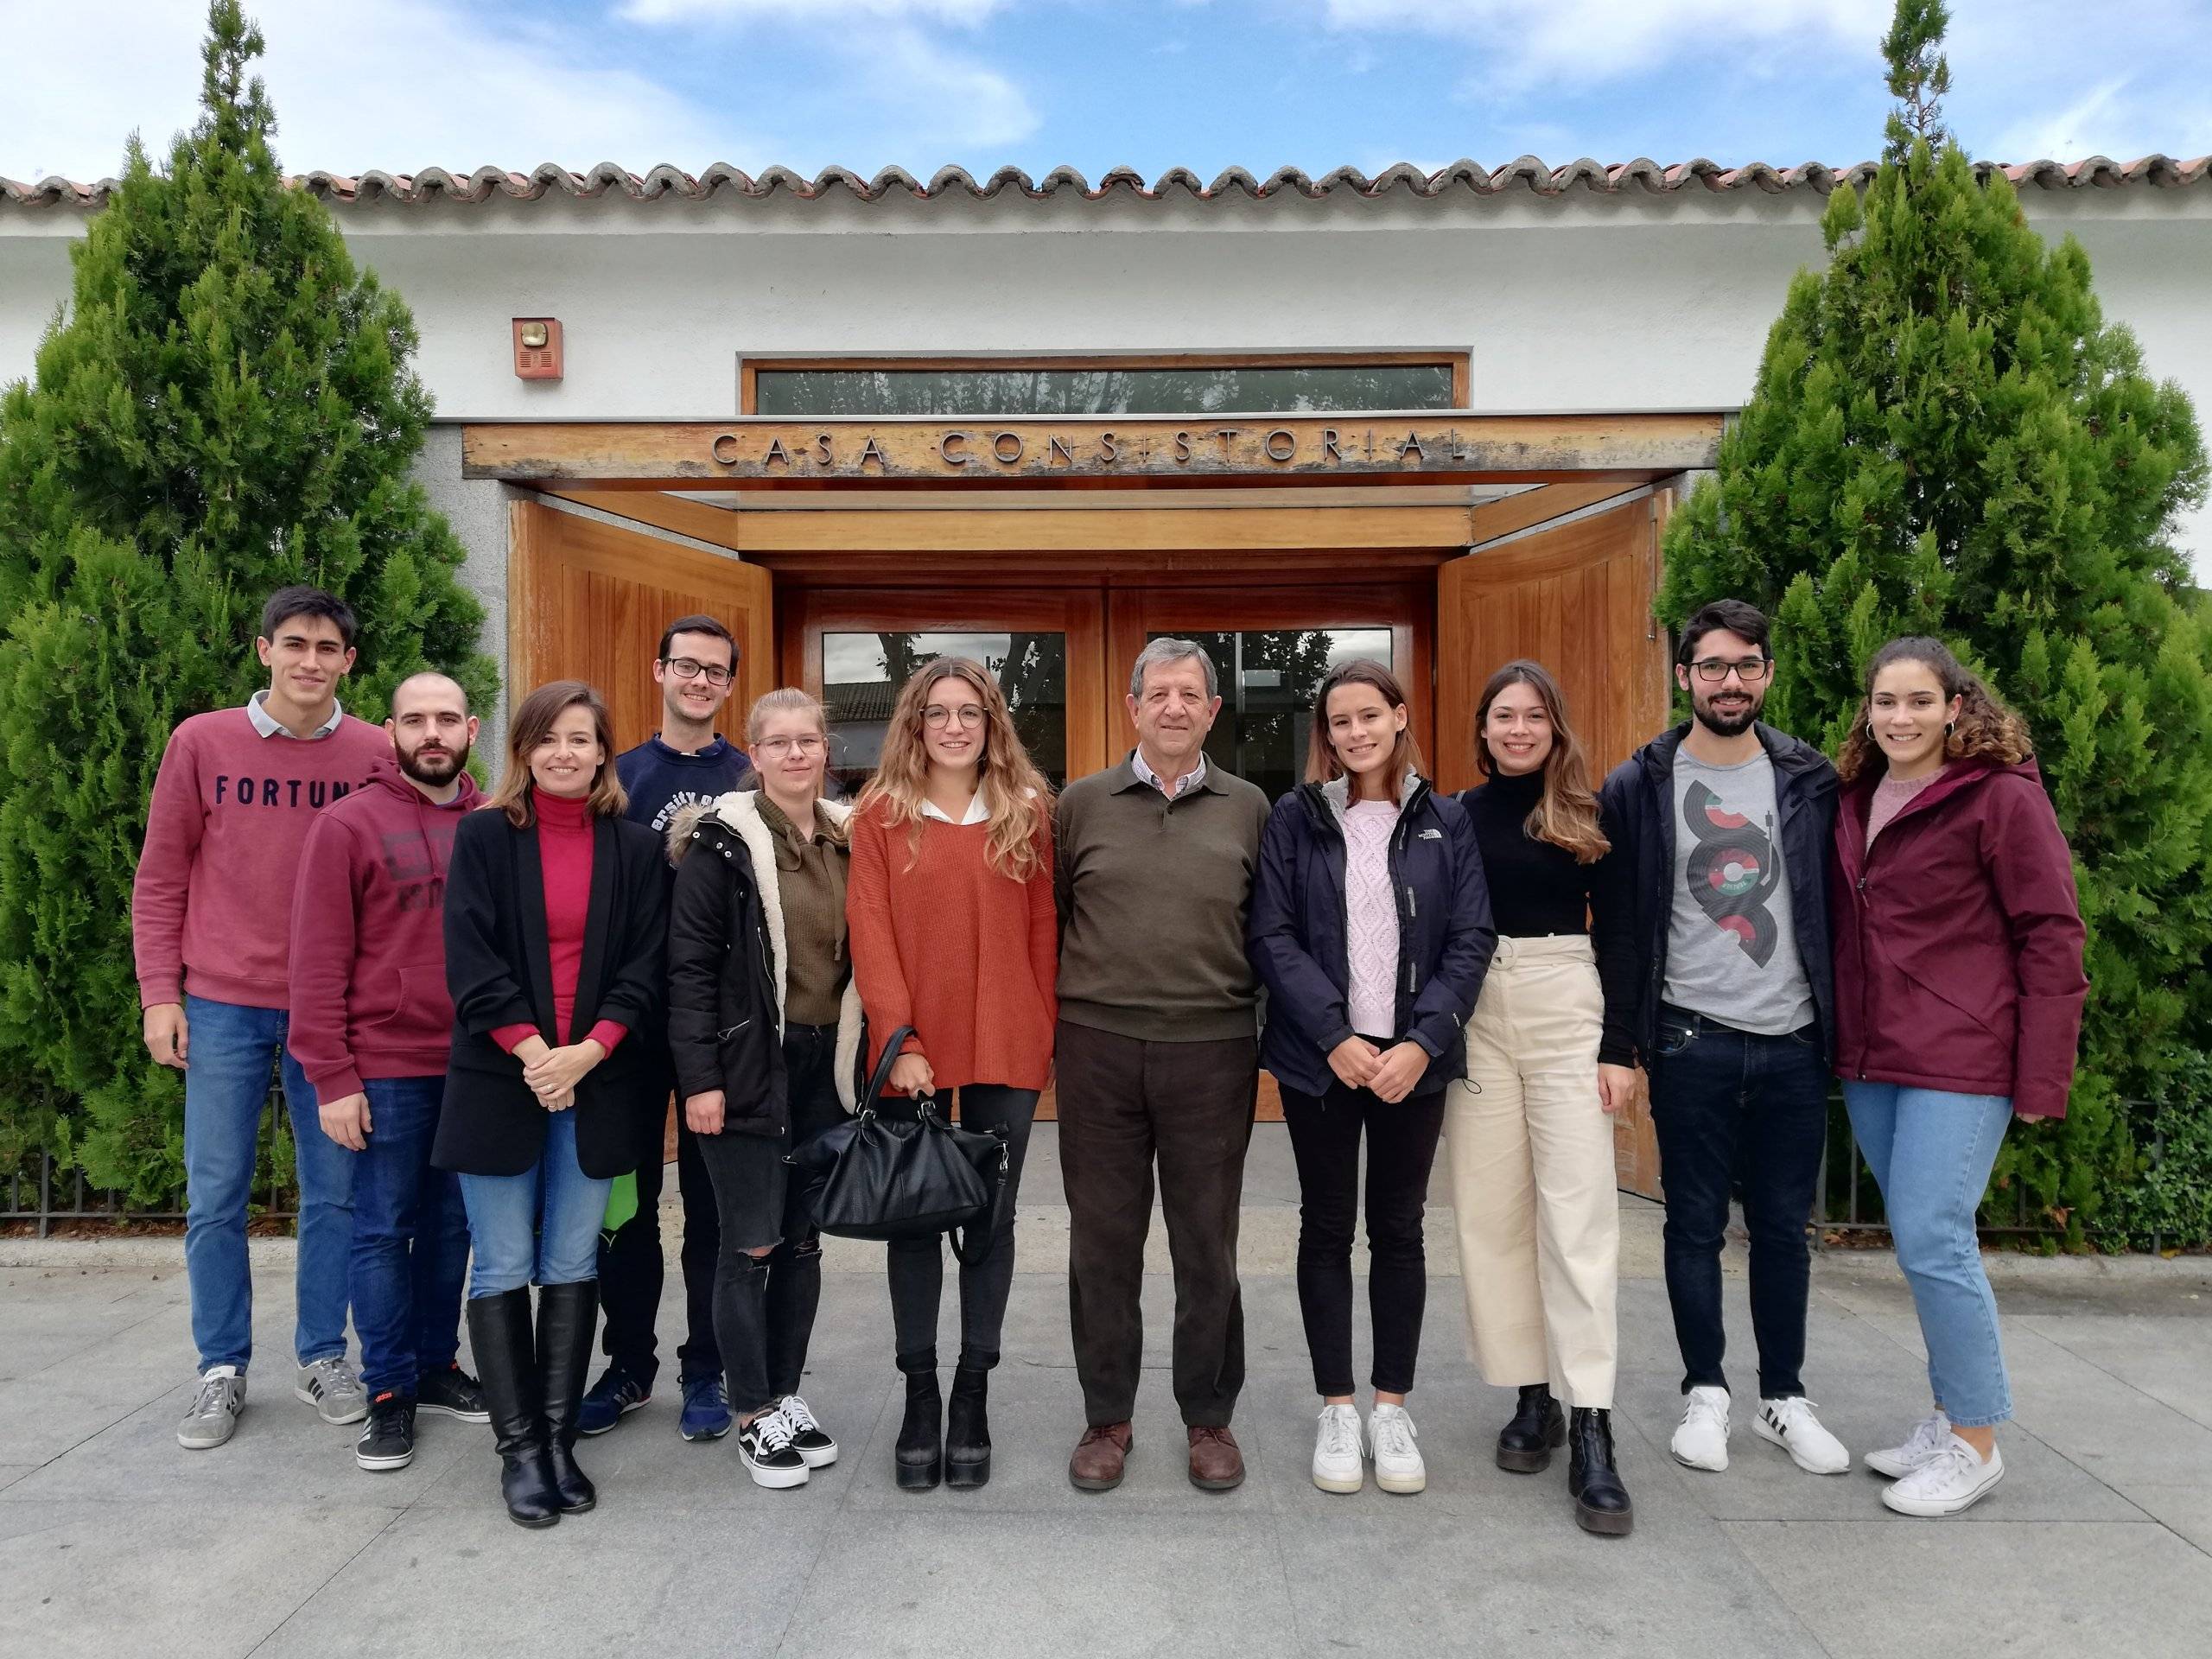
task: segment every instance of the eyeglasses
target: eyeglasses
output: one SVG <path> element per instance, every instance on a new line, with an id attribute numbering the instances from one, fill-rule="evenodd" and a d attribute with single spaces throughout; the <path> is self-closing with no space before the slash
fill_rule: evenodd
<path id="1" fill-rule="evenodd" d="M 923 713 L 924 724 L 932 730 L 940 730 L 955 722 L 963 729 L 978 729 L 984 724 L 985 712 L 981 704 L 967 704 L 955 709 L 941 705 L 931 704 L 925 707 Z"/>
<path id="2" fill-rule="evenodd" d="M 1723 683 L 1732 671 L 1745 684 L 1754 683 L 1766 677 L 1772 667 L 1771 658 L 1760 658 L 1731 661 L 1717 658 L 1700 659 L 1690 664 L 1700 679 L 1709 683 Z"/>
<path id="3" fill-rule="evenodd" d="M 664 659 L 664 665 L 669 672 L 680 680 L 689 681 L 703 675 L 709 685 L 718 689 L 729 685 L 734 678 L 734 670 L 717 664 L 706 664 L 687 657 Z"/>
<path id="4" fill-rule="evenodd" d="M 794 753 L 805 757 L 811 757 L 823 753 L 826 747 L 825 740 L 817 734 L 791 738 L 773 738 L 763 740 L 753 746 L 758 753 L 767 760 L 779 760 Z"/>

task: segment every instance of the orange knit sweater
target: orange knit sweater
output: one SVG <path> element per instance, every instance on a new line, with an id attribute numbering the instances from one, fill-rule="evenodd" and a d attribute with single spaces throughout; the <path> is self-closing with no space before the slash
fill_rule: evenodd
<path id="1" fill-rule="evenodd" d="M 851 820 L 847 917 L 854 977 L 868 1021 L 871 1070 L 892 1030 L 910 1025 L 939 1091 L 979 1083 L 1041 1090 L 1048 1080 L 1057 1013 L 1057 922 L 1049 829 L 1039 831 L 1038 867 L 1025 884 L 1000 874 L 985 861 L 988 827 L 925 819 L 918 856 L 911 846 L 912 824 L 887 825 L 887 809 L 879 801 Z"/>

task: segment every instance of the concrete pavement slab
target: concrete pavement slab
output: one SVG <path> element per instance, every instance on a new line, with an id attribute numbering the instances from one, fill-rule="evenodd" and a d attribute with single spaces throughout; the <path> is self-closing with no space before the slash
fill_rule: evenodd
<path id="1" fill-rule="evenodd" d="M 773 1654 L 779 1647 L 811 1561 L 842 1522 L 833 1504 L 808 1503 L 813 1493 L 758 1495 L 790 1499 L 762 1511 L 728 1503 L 711 1510 L 672 1510 L 645 1496 L 606 1492 L 599 1509 L 536 1531 L 515 1526 L 498 1506 L 494 1491 L 482 1510 L 418 1505 L 321 1583 L 256 1653 L 257 1659 L 309 1656 L 314 1659 L 448 1659 L 452 1656 L 652 1654 L 656 1659 Z"/>
<path id="2" fill-rule="evenodd" d="M 0 1465 L 0 1491 L 3 1491 L 36 1469 L 41 1465 L 16 1464 L 17 1465 Z"/>
<path id="3" fill-rule="evenodd" d="M 852 1656 L 1014 1659 L 1033 1656 L 1161 1656 L 1277 1658 L 1303 1649 L 1289 1605 L 1285 1568 L 1267 1518 L 1232 1516 L 1209 1504 L 1184 1517 L 1086 1510 L 1053 1514 L 962 1514 L 940 1503 L 911 1514 L 848 1514 L 813 1568 L 779 1652 L 785 1656 Z"/>
<path id="4" fill-rule="evenodd" d="M 2007 1326 L 2037 1336 L 2212 1431 L 2212 1369 L 2190 1350 L 2189 1332 L 2212 1321 L 2212 1304 L 2201 1304 L 2184 1313 L 2151 1315 L 2130 1312 L 2112 1315 L 2031 1313 L 2008 1318 Z"/>
<path id="5" fill-rule="evenodd" d="M 2128 1656 L 2130 1659 L 2202 1659 L 2212 1622 L 2212 1560 L 2162 1527 L 2146 1523 L 2046 1522 L 2036 1527 L 2031 1542 L 2018 1527 L 1959 1525 L 1885 1514 L 1862 1522 L 1729 1522 L 1726 1535 L 1834 1656 L 1859 1659 L 1916 1659 L 1943 1654 Z"/>
<path id="6" fill-rule="evenodd" d="M 395 1509 L 334 1507 L 265 1497 L 215 1514 L 196 1504 L 53 1498 L 35 1503 L 0 1503 L 0 1595 L 9 1651 L 42 1659 L 111 1659 L 117 1653 L 187 1651 L 213 1659 L 247 1654 L 400 1513 Z"/>

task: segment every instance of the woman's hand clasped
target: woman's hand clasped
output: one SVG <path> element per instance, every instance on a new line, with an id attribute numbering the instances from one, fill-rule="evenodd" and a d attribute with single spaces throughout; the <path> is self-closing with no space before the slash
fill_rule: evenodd
<path id="1" fill-rule="evenodd" d="M 1375 1047 L 1365 1039 L 1356 1035 L 1346 1039 L 1330 1052 L 1327 1058 L 1332 1070 L 1345 1086 L 1355 1090 L 1367 1087 L 1376 1076 L 1382 1058 Z"/>
<path id="2" fill-rule="evenodd" d="M 893 1063 L 889 1079 L 890 1086 L 911 1096 L 932 1093 L 934 1082 L 933 1071 L 926 1059 L 918 1052 L 910 1051 L 901 1054 Z"/>
<path id="3" fill-rule="evenodd" d="M 1427 1071 L 1431 1057 L 1417 1042 L 1408 1040 L 1398 1043 L 1381 1055 L 1368 1088 L 1381 1102 L 1395 1104 L 1407 1098 Z"/>
<path id="4" fill-rule="evenodd" d="M 573 1105 L 576 1085 L 606 1057 L 607 1051 L 596 1039 L 587 1038 L 579 1043 L 558 1048 L 545 1047 L 534 1058 L 525 1058 L 522 1051 L 530 1045 L 518 1046 L 515 1054 L 524 1060 L 524 1078 L 548 1110 L 562 1110 Z"/>

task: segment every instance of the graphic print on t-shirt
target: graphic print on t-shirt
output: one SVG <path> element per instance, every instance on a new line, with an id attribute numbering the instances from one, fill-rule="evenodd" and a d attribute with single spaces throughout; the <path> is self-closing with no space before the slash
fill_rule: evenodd
<path id="1" fill-rule="evenodd" d="M 1772 959 L 1779 932 L 1769 902 L 1781 879 L 1780 861 L 1775 855 L 1770 817 L 1763 828 L 1725 807 L 1717 794 L 1701 782 L 1692 782 L 1685 791 L 1682 811 L 1685 828 L 1694 842 L 1688 857 L 1687 881 L 1690 896 L 1718 927 L 1736 936 L 1745 954 L 1763 968 Z"/>

